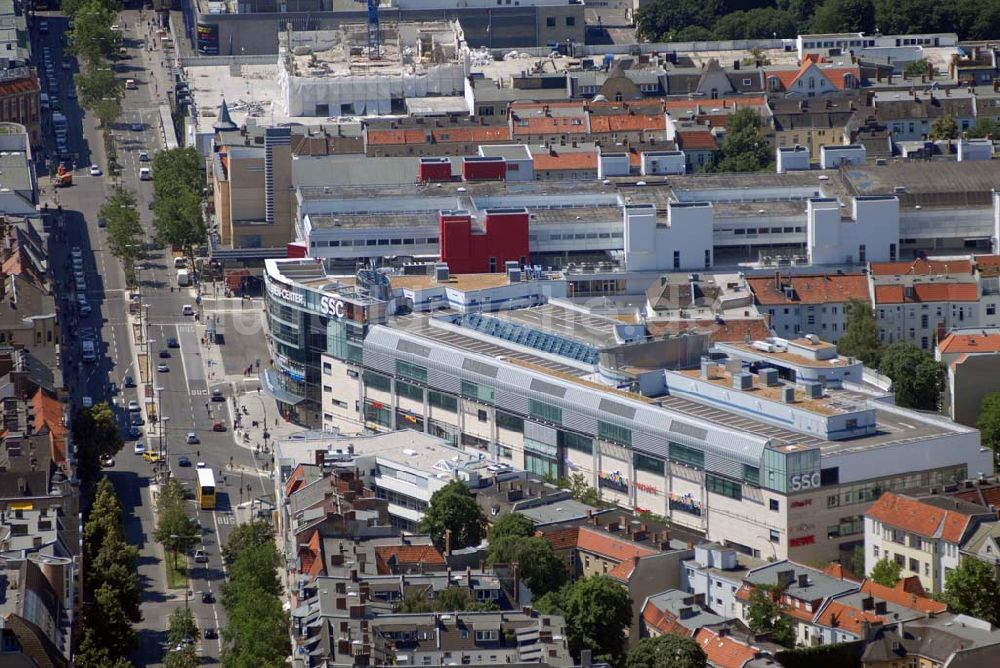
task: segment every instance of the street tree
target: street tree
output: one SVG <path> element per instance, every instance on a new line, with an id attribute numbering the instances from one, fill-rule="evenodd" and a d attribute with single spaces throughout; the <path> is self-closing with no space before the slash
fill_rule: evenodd
<path id="1" fill-rule="evenodd" d="M 230 567 L 229 580 L 223 587 L 223 604 L 228 608 L 238 607 L 240 597 L 250 592 L 260 592 L 277 597 L 282 593 L 282 586 L 277 574 L 277 570 L 280 564 L 280 556 L 273 541 L 245 547 Z"/>
<path id="2" fill-rule="evenodd" d="M 715 39 L 720 40 L 766 39 L 779 38 L 793 38 L 798 34 L 796 21 L 793 15 L 783 10 L 772 7 L 758 7 L 743 11 L 734 11 L 719 18 L 713 29 Z"/>
<path id="3" fill-rule="evenodd" d="M 154 531 L 154 539 L 163 545 L 171 553 L 175 569 L 178 561 L 178 554 L 185 552 L 201 541 L 200 530 L 194 519 L 189 516 L 183 489 L 177 479 L 171 478 L 161 487 L 157 500 L 157 525 Z"/>
<path id="4" fill-rule="evenodd" d="M 490 527 L 488 534 L 488 538 L 491 543 L 505 537 L 517 537 L 526 538 L 534 535 L 534 524 L 532 520 L 523 514 L 516 512 L 511 512 L 500 516 L 497 522 Z"/>
<path id="5" fill-rule="evenodd" d="M 498 564 L 517 564 L 520 578 L 535 596 L 541 596 L 551 591 L 557 590 L 565 584 L 569 575 L 563 559 L 556 554 L 548 540 L 542 537 L 511 535 L 504 535 L 491 541 L 487 554 L 487 564 L 492 567 Z"/>
<path id="6" fill-rule="evenodd" d="M 750 593 L 749 604 L 747 608 L 747 624 L 753 634 L 770 634 L 775 643 L 788 647 L 795 647 L 795 634 L 793 626 L 783 607 L 779 602 L 781 592 L 778 588 L 760 585 L 753 588 Z"/>
<path id="7" fill-rule="evenodd" d="M 118 102 L 120 107 L 120 102 L 123 96 L 123 88 L 121 82 L 115 76 L 110 67 L 103 65 L 79 73 L 74 77 L 80 103 L 86 110 L 96 113 L 97 106 L 101 101 L 110 100 Z"/>
<path id="8" fill-rule="evenodd" d="M 960 561 L 958 567 L 946 574 L 944 594 L 942 598 L 952 612 L 970 615 L 996 625 L 1000 625 L 1000 584 L 996 579 L 993 567 L 985 562 L 975 558 L 968 558 Z"/>
<path id="9" fill-rule="evenodd" d="M 982 444 L 993 449 L 995 461 L 1000 455 L 1000 392 L 994 392 L 986 395 L 983 399 L 975 428 L 980 430 Z"/>
<path id="10" fill-rule="evenodd" d="M 119 426 L 108 404 L 100 403 L 88 408 L 78 410 L 73 421 L 72 430 L 78 458 L 78 474 L 81 480 L 88 484 L 95 482 L 100 472 L 100 460 L 105 457 L 111 457 L 118 453 L 123 444 Z"/>
<path id="11" fill-rule="evenodd" d="M 207 232 L 202 211 L 204 180 L 202 174 L 201 156 L 195 147 L 185 147 L 158 152 L 154 157 L 152 171 L 155 176 L 153 184 L 153 200 L 154 226 L 161 241 L 183 250 L 187 256 L 193 260 L 193 247 L 205 241 Z"/>
<path id="12" fill-rule="evenodd" d="M 438 591 L 431 607 L 434 612 L 459 612 L 464 611 L 477 612 L 494 611 L 499 608 L 491 601 L 475 601 L 466 586 L 450 586 Z"/>
<path id="13" fill-rule="evenodd" d="M 748 172 L 759 171 L 768 167 L 771 163 L 771 150 L 761 133 L 762 122 L 758 113 L 751 108 L 745 106 L 729 117 L 727 133 L 714 168 L 717 172 Z"/>
<path id="14" fill-rule="evenodd" d="M 234 563 L 241 552 L 246 548 L 274 542 L 274 529 L 271 523 L 262 519 L 258 519 L 238 525 L 231 531 L 225 545 L 221 548 L 224 561 L 228 564 Z"/>
<path id="15" fill-rule="evenodd" d="M 142 256 L 142 245 L 144 233 L 141 223 L 135 195 L 129 190 L 117 186 L 106 199 L 99 212 L 99 216 L 105 221 L 110 253 L 122 262 L 127 277 L 131 277 L 130 284 L 135 282 L 135 264 Z"/>
<path id="16" fill-rule="evenodd" d="M 169 618 L 168 633 L 168 642 L 172 645 L 177 645 L 191 639 L 195 639 L 199 637 L 199 631 L 189 607 L 178 607 L 172 611 Z"/>
<path id="17" fill-rule="evenodd" d="M 201 660 L 197 653 L 194 645 L 188 645 L 178 650 L 169 651 L 164 658 L 164 668 L 198 668 L 201 664 Z"/>
<path id="18" fill-rule="evenodd" d="M 111 9 L 96 2 L 91 2 L 84 11 L 79 12 L 74 18 L 74 28 L 71 34 L 69 51 L 84 63 L 87 69 L 93 69 L 100 66 L 103 59 L 115 54 L 120 45 L 120 34 L 110 29 L 116 19 L 116 14 Z"/>
<path id="19" fill-rule="evenodd" d="M 893 381 L 896 403 L 902 407 L 933 411 L 938 409 L 939 400 L 945 384 L 945 373 L 944 366 L 938 362 L 927 352 L 909 343 L 900 341 L 890 345 L 883 350 L 879 365 L 879 371 Z"/>
<path id="20" fill-rule="evenodd" d="M 929 135 L 930 140 L 950 140 L 955 139 L 958 133 L 958 127 L 954 118 L 950 115 L 944 115 L 935 119 L 932 123 Z"/>
<path id="21" fill-rule="evenodd" d="M 869 367 L 877 367 L 880 357 L 881 345 L 879 340 L 877 323 L 871 308 L 867 302 L 852 298 L 847 303 L 844 308 L 846 319 L 844 333 L 837 342 L 838 351 L 844 355 L 856 358 Z"/>
<path id="22" fill-rule="evenodd" d="M 868 579 L 870 579 L 878 584 L 888 587 L 894 587 L 900 578 L 902 567 L 894 560 L 887 558 L 883 558 L 874 565 Z"/>
<path id="23" fill-rule="evenodd" d="M 619 584 L 605 575 L 593 575 L 566 585 L 560 590 L 551 592 L 537 599 L 535 607 L 544 614 L 559 614 L 564 616 L 571 653 L 578 658 L 581 650 L 590 649 L 594 657 L 603 660 L 616 659 L 623 654 L 625 643 L 624 633 L 631 620 L 631 600 L 626 590 Z"/>
<path id="24" fill-rule="evenodd" d="M 430 535 L 435 544 L 441 549 L 445 544 L 445 531 L 451 529 L 451 548 L 456 549 L 479 545 L 486 533 L 486 518 L 466 484 L 459 480 L 455 480 L 434 492 L 419 526 L 419 530 Z"/>
<path id="25" fill-rule="evenodd" d="M 141 592 L 136 572 L 139 554 L 137 548 L 126 543 L 123 536 L 119 534 L 113 534 L 105 537 L 87 571 L 90 588 L 97 589 L 106 586 L 116 593 L 118 602 L 125 615 L 132 624 L 137 623 L 143 619 L 140 608 L 141 600 Z"/>
<path id="26" fill-rule="evenodd" d="M 692 638 L 671 634 L 665 634 L 660 636 L 641 639 L 637 645 L 627 653 L 624 668 L 705 668 L 707 664 L 707 655 L 700 645 Z"/>

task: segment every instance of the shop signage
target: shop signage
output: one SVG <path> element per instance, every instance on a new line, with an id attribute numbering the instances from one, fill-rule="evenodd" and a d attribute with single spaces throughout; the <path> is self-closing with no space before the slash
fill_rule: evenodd
<path id="1" fill-rule="evenodd" d="M 304 296 L 301 294 L 285 288 L 278 284 L 272 282 L 268 282 L 268 290 L 271 295 L 288 302 L 301 305 L 304 304 Z"/>
<path id="2" fill-rule="evenodd" d="M 655 486 L 639 482 L 635 482 L 634 487 L 639 491 L 654 495 L 659 495 L 659 490 Z"/>
<path id="3" fill-rule="evenodd" d="M 333 315 L 338 318 L 344 317 L 345 313 L 345 305 L 343 301 L 328 295 L 324 295 L 320 301 L 320 310 L 325 315 Z"/>
<path id="4" fill-rule="evenodd" d="M 789 541 L 789 547 L 797 547 L 809 545 L 814 544 L 816 540 L 814 535 L 801 536 L 803 537 L 794 538 Z"/>
<path id="5" fill-rule="evenodd" d="M 607 488 L 626 494 L 628 493 L 628 480 L 618 470 L 612 473 L 600 472 L 599 477 L 599 486 Z"/>
<path id="6" fill-rule="evenodd" d="M 803 499 L 801 500 L 791 501 L 791 507 L 794 508 L 806 507 L 812 505 L 812 499 Z"/>
<path id="7" fill-rule="evenodd" d="M 307 303 L 306 295 L 302 292 L 286 287 L 281 284 L 270 281 L 266 284 L 268 291 L 273 297 L 292 304 L 305 307 L 309 310 L 314 312 L 318 311 L 321 315 L 342 318 L 347 315 L 347 304 L 336 296 L 327 294 L 319 295 L 314 292 L 310 292 L 310 298 Z"/>
<path id="8" fill-rule="evenodd" d="M 669 497 L 669 505 L 672 510 L 676 510 L 700 516 L 702 513 L 702 505 L 700 501 L 694 498 L 691 493 L 679 494 L 671 493 Z"/>
<path id="9" fill-rule="evenodd" d="M 814 473 L 808 474 L 792 475 L 790 478 L 790 487 L 791 491 L 795 491 L 819 488 L 821 480 L 820 473 L 815 471 Z"/>

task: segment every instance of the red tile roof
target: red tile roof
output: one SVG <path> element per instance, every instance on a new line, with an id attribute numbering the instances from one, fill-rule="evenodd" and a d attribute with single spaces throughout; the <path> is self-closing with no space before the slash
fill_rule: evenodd
<path id="1" fill-rule="evenodd" d="M 66 441 L 67 429 L 63 422 L 63 406 L 58 400 L 47 395 L 43 390 L 39 389 L 34 396 L 32 401 L 38 427 L 43 425 L 48 428 L 50 436 L 50 454 L 54 463 L 59 466 L 65 466 L 67 459 Z"/>
<path id="2" fill-rule="evenodd" d="M 597 169 L 597 151 L 569 151 L 560 153 L 554 149 L 550 152 L 540 152 L 533 155 L 533 166 L 536 171 L 555 171 L 564 170 L 571 171 L 580 170 Z"/>
<path id="3" fill-rule="evenodd" d="M 728 635 L 720 636 L 708 628 L 702 627 L 696 634 L 695 639 L 702 648 L 706 655 L 710 664 L 719 668 L 742 668 L 748 662 L 757 657 L 758 650 L 739 641 Z"/>
<path id="4" fill-rule="evenodd" d="M 927 614 L 947 611 L 947 605 L 926 596 L 918 576 L 912 576 L 901 580 L 893 587 L 888 587 L 867 579 L 862 582 L 861 591 L 873 597 Z"/>
<path id="5" fill-rule="evenodd" d="M 375 547 L 375 551 L 377 572 L 384 575 L 393 573 L 391 561 L 398 565 L 413 565 L 422 564 L 426 566 L 445 566 L 446 562 L 443 555 L 432 545 L 391 545 Z"/>
<path id="6" fill-rule="evenodd" d="M 425 130 L 419 129 L 389 130 L 375 129 L 369 129 L 367 132 L 367 141 L 368 145 L 394 145 L 417 144 L 424 144 L 426 140 Z"/>
<path id="7" fill-rule="evenodd" d="M 844 76 L 848 74 L 852 75 L 855 82 L 860 82 L 860 68 L 856 66 L 840 67 L 824 63 L 811 55 L 806 56 L 797 70 L 787 69 L 765 69 L 765 80 L 775 76 L 781 83 L 784 90 L 791 90 L 799 79 L 814 67 L 831 85 L 835 90 L 844 90 Z"/>
<path id="8" fill-rule="evenodd" d="M 646 624 L 655 629 L 661 633 L 689 637 L 693 635 L 691 630 L 678 622 L 674 615 L 668 612 L 659 609 L 652 602 L 647 600 L 642 610 L 642 617 Z"/>
<path id="9" fill-rule="evenodd" d="M 575 548 L 577 544 L 579 535 L 579 527 L 567 527 L 557 529 L 547 532 L 539 532 L 552 546 L 555 551 Z"/>
<path id="10" fill-rule="evenodd" d="M 506 141 L 511 139 L 511 133 L 508 125 L 501 126 L 481 126 L 467 127 L 435 128 L 431 132 L 435 142 L 440 143 L 455 142 L 480 143 L 487 143 L 499 141 Z"/>
<path id="11" fill-rule="evenodd" d="M 859 609 L 835 600 L 829 602 L 815 622 L 826 627 L 842 629 L 858 636 L 862 636 L 862 629 L 865 622 L 873 624 L 884 623 L 885 618 L 873 612 Z"/>
<path id="12" fill-rule="evenodd" d="M 870 273 L 875 276 L 912 275 L 916 276 L 947 275 L 951 274 L 958 275 L 972 273 L 972 262 L 967 259 L 945 260 L 927 260 L 918 258 L 911 262 L 871 263 L 870 268 Z"/>
<path id="13" fill-rule="evenodd" d="M 40 91 L 40 86 L 36 77 L 33 73 L 26 77 L 0 84 L 0 97 L 5 97 L 13 95 L 36 92 Z"/>
<path id="14" fill-rule="evenodd" d="M 313 530 L 308 541 L 299 548 L 300 560 L 300 573 L 309 575 L 313 580 L 324 572 L 324 561 L 322 553 L 322 542 L 320 534 L 318 530 Z"/>
<path id="15" fill-rule="evenodd" d="M 632 541 L 620 539 L 601 529 L 592 529 L 588 527 L 581 527 L 579 533 L 577 544 L 578 549 L 619 561 L 631 560 L 635 556 L 643 557 L 658 554 L 655 550 L 639 545 Z"/>
<path id="16" fill-rule="evenodd" d="M 984 332 L 978 334 L 958 333 L 952 331 L 937 343 L 938 352 L 950 354 L 969 353 L 989 353 L 1000 352 L 1000 334 L 988 334 Z"/>
<path id="17" fill-rule="evenodd" d="M 714 136 L 707 130 L 681 130 L 676 133 L 676 141 L 679 148 L 683 150 L 716 150 L 717 147 Z"/>
<path id="18" fill-rule="evenodd" d="M 727 320 L 720 324 L 712 320 L 656 321 L 647 321 L 647 330 L 653 337 L 661 337 L 668 334 L 678 334 L 684 332 L 693 332 L 707 334 L 711 343 L 724 342 L 742 342 L 748 339 L 753 340 L 762 340 L 771 336 L 770 328 L 765 318 L 747 318 L 749 319 Z"/>
<path id="19" fill-rule="evenodd" d="M 292 472 L 285 484 L 285 493 L 286 497 L 292 495 L 301 487 L 305 484 L 305 481 L 303 465 L 299 464 Z"/>
<path id="20" fill-rule="evenodd" d="M 997 276 L 1000 272 L 1000 255 L 984 255 L 980 256 L 975 256 L 976 267 L 981 274 L 987 276 Z"/>
<path id="21" fill-rule="evenodd" d="M 952 543 L 959 543 L 968 528 L 971 516 L 954 510 L 946 510 L 916 499 L 886 492 L 869 509 L 867 516 L 891 527 L 899 528 L 918 535 L 933 538 L 939 538 Z"/>
<path id="22" fill-rule="evenodd" d="M 942 302 L 973 302 L 979 299 L 977 286 L 973 283 L 936 283 L 932 284 L 917 284 L 913 286 L 909 295 L 903 286 L 891 285 L 875 286 L 875 295 L 876 303 L 885 304 Z"/>
<path id="23" fill-rule="evenodd" d="M 706 110 L 710 111 L 728 109 L 734 113 L 739 109 L 749 107 L 765 107 L 767 103 L 766 97 L 761 95 L 741 96 L 726 97 L 719 99 L 696 100 L 676 99 L 665 100 L 664 105 L 668 111 L 681 111 L 694 110 L 696 106 L 700 106 L 702 113 Z"/>
<path id="24" fill-rule="evenodd" d="M 634 131 L 666 131 L 665 117 L 661 115 L 619 114 L 621 115 L 608 115 L 604 116 L 592 115 L 590 119 L 591 133 L 610 133 Z"/>
<path id="25" fill-rule="evenodd" d="M 855 275 L 821 274 L 786 277 L 781 279 L 782 285 L 791 285 L 795 299 L 789 299 L 783 290 L 777 287 L 774 278 L 748 278 L 747 282 L 759 305 L 810 304 L 820 304 L 843 303 L 851 299 L 870 301 L 867 278 L 860 274 Z"/>

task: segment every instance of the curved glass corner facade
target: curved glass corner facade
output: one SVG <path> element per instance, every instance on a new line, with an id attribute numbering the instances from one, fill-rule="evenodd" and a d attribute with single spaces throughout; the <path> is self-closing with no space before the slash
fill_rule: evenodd
<path id="1" fill-rule="evenodd" d="M 313 280 L 325 278 L 311 261 L 269 261 L 265 273 L 265 300 L 268 336 L 274 367 L 264 387 L 274 395 L 283 418 L 311 428 L 321 424 L 321 356 L 326 353 L 353 363 L 361 363 L 362 346 L 371 313 L 384 313 L 384 303 L 373 300 L 353 286 L 344 286 L 331 281 L 322 287 L 344 287 L 344 293 L 311 288 L 281 274 L 283 267 L 292 275 L 302 274 Z"/>

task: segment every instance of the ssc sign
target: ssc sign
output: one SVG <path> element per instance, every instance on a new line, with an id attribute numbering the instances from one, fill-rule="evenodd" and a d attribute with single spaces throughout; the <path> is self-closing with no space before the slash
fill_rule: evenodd
<path id="1" fill-rule="evenodd" d="M 819 471 L 811 474 L 792 475 L 789 480 L 791 491 L 796 491 L 819 488 L 821 479 Z"/>
<path id="2" fill-rule="evenodd" d="M 320 301 L 320 310 L 325 315 L 332 315 L 338 318 L 344 318 L 346 311 L 344 302 L 333 297 L 327 296 L 323 296 Z"/>

